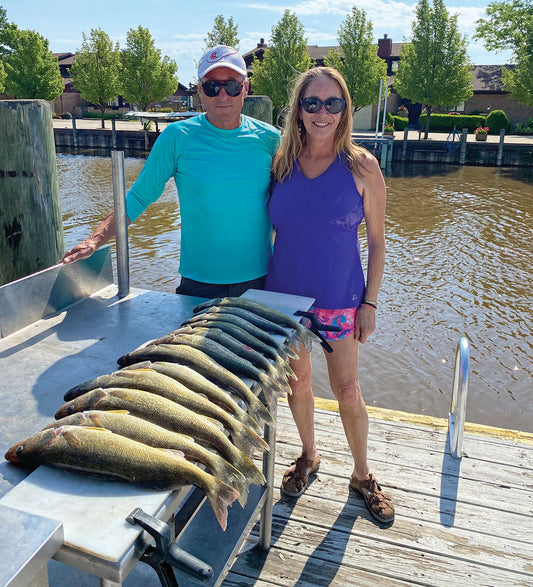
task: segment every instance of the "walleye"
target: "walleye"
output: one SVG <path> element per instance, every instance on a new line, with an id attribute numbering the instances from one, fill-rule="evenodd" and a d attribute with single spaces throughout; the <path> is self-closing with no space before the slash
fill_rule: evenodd
<path id="1" fill-rule="evenodd" d="M 289 344 L 280 342 L 268 332 L 256 326 L 248 320 L 231 312 L 229 308 L 221 308 L 216 312 L 205 311 L 195 315 L 183 323 L 185 325 L 190 325 L 216 322 L 218 326 L 221 323 L 236 327 L 247 333 L 255 339 L 260 341 L 268 346 L 273 348 L 278 354 L 284 358 L 289 358 L 298 359 L 298 355 L 292 350 Z M 254 315 L 249 313 L 252 319 Z"/>
<path id="2" fill-rule="evenodd" d="M 244 507 L 248 493 L 248 485 L 243 475 L 234 467 L 217 453 L 213 452 L 198 444 L 190 437 L 161 427 L 156 424 L 132 415 L 125 411 L 109 411 L 91 410 L 72 414 L 53 422 L 43 429 L 58 428 L 65 425 L 69 426 L 90 427 L 102 428 L 152 447 L 172 450 L 181 451 L 189 461 L 205 465 L 213 476 L 228 485 L 234 486 L 239 492 L 239 501 Z"/>
<path id="3" fill-rule="evenodd" d="M 188 461 L 178 452 L 149 446 L 100 428 L 62 426 L 58 428 L 46 429 L 14 445 L 7 451 L 5 458 L 9 461 L 32 467 L 45 464 L 73 471 L 106 476 L 123 481 L 147 486 L 160 490 L 169 490 L 185 485 L 192 484 L 202 489 L 207 496 L 221 527 L 225 531 L 227 524 L 227 507 L 239 496 L 237 491 Z"/>
<path id="4" fill-rule="evenodd" d="M 119 358 L 117 362 L 122 367 L 145 361 L 160 362 L 172 362 L 190 366 L 212 381 L 225 387 L 236 394 L 247 403 L 249 411 L 256 420 L 262 420 L 269 424 L 273 424 L 273 419 L 270 413 L 260 400 L 240 378 L 229 370 L 219 364 L 204 352 L 187 345 L 151 345 L 140 348 Z"/>
<path id="5" fill-rule="evenodd" d="M 145 361 L 145 362 L 132 365 L 121 370 L 124 371 L 139 368 L 150 368 L 169 377 L 171 377 L 184 385 L 189 389 L 197 393 L 204 395 L 231 414 L 240 421 L 248 426 L 257 432 L 261 432 L 262 428 L 251 414 L 242 409 L 239 405 L 228 392 L 190 367 L 178 363 Z"/>
<path id="6" fill-rule="evenodd" d="M 232 306 L 244 309 L 254 313 L 273 322 L 280 324 L 286 327 L 294 329 L 297 333 L 304 346 L 308 347 L 313 340 L 320 341 L 317 336 L 304 326 L 298 321 L 284 313 L 276 310 L 265 305 L 250 299 L 242 297 L 227 297 L 225 298 L 216 298 L 202 303 L 196 306 L 193 310 L 195 313 L 213 306 Z"/>
<path id="7" fill-rule="evenodd" d="M 213 421 L 165 398 L 152 393 L 126 388 L 97 388 L 61 406 L 55 414 L 55 418 L 59 419 L 71 414 L 88 410 L 125 410 L 136 416 L 147 420 L 170 430 L 191 436 L 200 443 L 205 443 L 214 449 L 243 474 L 250 483 L 262 484 L 266 481 L 263 475 L 251 460 L 232 444 L 226 436 Z"/>
<path id="8" fill-rule="evenodd" d="M 98 377 L 89 382 L 82 384 L 81 389 L 86 391 L 100 387 L 128 388 L 150 392 L 166 398 L 179 404 L 197 413 L 221 422 L 229 433 L 235 446 L 249 456 L 253 452 L 253 448 L 258 448 L 262 450 L 268 450 L 268 444 L 251 429 L 233 417 L 227 412 L 204 397 L 190 390 L 181 383 L 170 377 L 148 368 L 118 371 L 109 376 Z M 69 397 L 73 394 L 68 393 Z"/>
<path id="9" fill-rule="evenodd" d="M 173 340 L 172 344 L 167 346 L 182 345 L 186 345 L 201 351 L 208 355 L 216 362 L 235 374 L 239 374 L 257 381 L 261 386 L 266 396 L 271 397 L 272 393 L 273 380 L 249 361 L 240 357 L 223 345 L 215 341 L 196 334 L 183 334 L 179 333 Z"/>
<path id="10" fill-rule="evenodd" d="M 223 346 L 229 351 L 253 364 L 259 369 L 263 370 L 273 381 L 281 391 L 291 392 L 286 379 L 287 372 L 283 368 L 284 362 L 281 363 L 281 369 L 278 364 L 278 371 L 274 366 L 265 356 L 248 345 L 244 344 L 227 332 L 220 328 L 207 326 L 196 326 L 186 325 L 177 330 L 175 334 L 166 337 L 167 344 L 174 344 L 177 336 L 178 338 L 183 334 L 199 335 L 211 339 Z"/>
<path id="11" fill-rule="evenodd" d="M 272 321 L 266 319 L 254 313 L 235 306 L 228 306 L 210 306 L 204 310 L 198 311 L 194 316 L 202 316 L 205 314 L 211 314 L 213 313 L 237 316 L 246 320 L 258 328 L 267 333 L 279 334 L 284 337 L 289 341 L 291 339 L 292 333 L 289 329 Z"/>

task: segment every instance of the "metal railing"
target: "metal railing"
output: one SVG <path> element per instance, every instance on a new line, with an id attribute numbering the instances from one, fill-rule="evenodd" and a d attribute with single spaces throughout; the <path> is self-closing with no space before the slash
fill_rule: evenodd
<path id="1" fill-rule="evenodd" d="M 456 351 L 454 375 L 451 404 L 448 422 L 448 428 L 449 450 L 451 456 L 455 458 L 462 458 L 462 445 L 464 428 L 466 416 L 466 405 L 468 389 L 468 382 L 470 361 L 469 344 L 467 337 L 462 337 L 458 343 Z"/>
<path id="2" fill-rule="evenodd" d="M 126 212 L 125 191 L 124 152 L 120 151 L 112 151 L 111 155 L 112 165 L 112 173 L 114 204 L 116 237 L 117 265 L 118 289 L 118 298 L 126 297 L 130 292 L 129 263 L 128 229 Z"/>

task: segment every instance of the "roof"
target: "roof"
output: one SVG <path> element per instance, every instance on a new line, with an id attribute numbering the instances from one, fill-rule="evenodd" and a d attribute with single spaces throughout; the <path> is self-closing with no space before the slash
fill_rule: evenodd
<path id="1" fill-rule="evenodd" d="M 473 89 L 475 93 L 491 93 L 504 91 L 502 83 L 502 71 L 504 68 L 509 69 L 515 67 L 512 65 L 478 65 L 473 67 Z"/>
<path id="2" fill-rule="evenodd" d="M 75 59 L 75 54 L 74 54 L 70 52 L 66 52 L 61 53 L 52 53 L 53 56 L 58 58 L 58 61 L 60 65 L 69 66 L 73 64 Z"/>

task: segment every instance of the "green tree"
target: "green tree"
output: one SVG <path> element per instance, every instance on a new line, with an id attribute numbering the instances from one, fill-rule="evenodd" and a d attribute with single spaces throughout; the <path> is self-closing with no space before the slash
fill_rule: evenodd
<path id="1" fill-rule="evenodd" d="M 51 101 L 58 97 L 63 91 L 63 83 L 57 58 L 53 56 L 49 49 L 48 40 L 34 31 L 28 30 L 20 30 L 14 25 L 7 25 L 2 32 L 2 41 L 7 47 L 9 52 L 3 61 L 6 74 L 5 85 L 5 91 L 21 99 L 42 99 Z"/>
<path id="2" fill-rule="evenodd" d="M 386 62 L 377 55 L 376 47 L 373 41 L 373 30 L 372 23 L 367 20 L 365 11 L 352 6 L 352 10 L 340 27 L 338 33 L 338 40 L 341 52 L 333 49 L 324 60 L 325 65 L 336 68 L 343 76 L 347 84 L 352 100 L 354 111 L 378 101 L 380 81 L 386 82 L 387 70 Z"/>
<path id="3" fill-rule="evenodd" d="M 307 41 L 304 35 L 304 29 L 296 15 L 286 10 L 282 18 L 272 29 L 272 34 L 269 48 L 265 51 L 262 63 L 255 57 L 252 64 L 253 72 L 252 87 L 255 94 L 268 95 L 271 99 L 274 107 L 279 111 L 289 103 L 289 99 L 294 80 L 300 73 L 308 70 L 311 66 L 311 60 L 308 53 Z"/>
<path id="4" fill-rule="evenodd" d="M 227 45 L 237 49 L 241 40 L 238 37 L 238 26 L 233 22 L 233 17 L 229 17 L 226 21 L 223 15 L 219 14 L 214 18 L 214 25 L 211 31 L 207 33 L 207 36 L 204 40 L 205 45 L 203 51 L 204 52 L 210 48 L 219 45 Z"/>
<path id="5" fill-rule="evenodd" d="M 429 6 L 428 0 L 420 0 L 416 9 L 416 17 L 413 27 L 412 43 L 404 45 L 401 51 L 399 67 L 394 80 L 394 88 L 400 96 L 425 105 L 427 113 L 425 139 L 428 136 L 432 107 L 457 105 L 473 95 L 472 82 L 472 64 L 467 56 L 466 38 L 458 33 L 457 16 L 449 14 L 442 0 L 433 0 L 433 7 Z"/>
<path id="6" fill-rule="evenodd" d="M 511 50 L 516 64 L 515 69 L 503 69 L 502 80 L 505 87 L 509 92 L 510 97 L 525 105 L 533 105 L 533 4 L 531 0 L 514 0 L 510 2 L 495 2 L 488 5 L 486 11 L 489 18 L 477 20 L 475 38 L 482 40 L 486 49 L 492 51 Z"/>
<path id="7" fill-rule="evenodd" d="M 114 46 L 108 35 L 100 29 L 92 29 L 89 37 L 82 33 L 83 40 L 81 49 L 77 51 L 75 61 L 71 69 L 74 87 L 79 90 L 82 97 L 89 102 L 96 104 L 100 108 L 102 128 L 105 128 L 105 112 L 111 101 L 115 100 L 121 91 L 120 79 L 121 71 L 121 63 L 118 43 Z"/>
<path id="8" fill-rule="evenodd" d="M 176 75 L 177 64 L 167 56 L 162 58 L 160 50 L 155 48 L 154 42 L 149 30 L 139 26 L 136 30 L 130 29 L 127 34 L 126 47 L 122 52 L 123 74 L 123 94 L 126 101 L 138 104 L 141 110 L 146 110 L 151 103 L 155 108 L 156 102 L 163 100 L 175 92 L 178 86 L 178 79 Z"/>

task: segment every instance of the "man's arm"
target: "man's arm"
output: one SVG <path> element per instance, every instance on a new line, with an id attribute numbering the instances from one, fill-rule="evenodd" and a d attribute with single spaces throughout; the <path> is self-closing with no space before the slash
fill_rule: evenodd
<path id="1" fill-rule="evenodd" d="M 105 218 L 91 235 L 72 249 L 66 252 L 61 261 L 63 263 L 71 263 L 78 260 L 85 259 L 91 256 L 96 250 L 116 236 L 115 219 L 114 209 L 107 214 Z M 132 223 L 127 218 L 127 224 Z"/>

